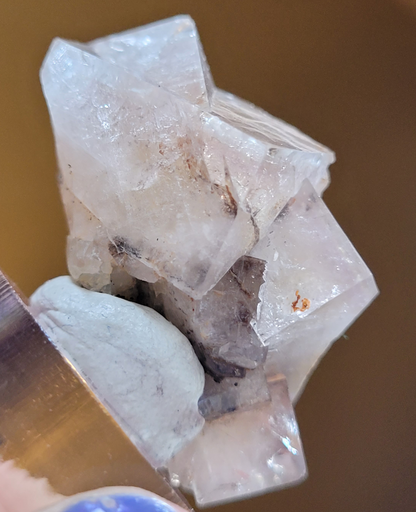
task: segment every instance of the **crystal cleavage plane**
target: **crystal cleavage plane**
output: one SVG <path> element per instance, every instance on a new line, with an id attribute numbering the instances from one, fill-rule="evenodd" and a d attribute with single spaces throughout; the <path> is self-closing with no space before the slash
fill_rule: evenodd
<path id="1" fill-rule="evenodd" d="M 69 272 L 76 283 L 93 293 L 101 292 L 151 307 L 160 313 L 187 337 L 205 371 L 205 388 L 199 400 L 199 416 L 190 413 L 169 432 L 145 424 L 135 429 L 134 402 L 140 395 L 134 387 L 134 400 L 128 401 L 129 423 L 123 416 L 126 406 L 118 404 L 117 391 L 103 383 L 96 393 L 104 404 L 111 403 L 113 414 L 141 450 L 156 465 L 167 467 L 173 484 L 192 492 L 201 506 L 249 496 L 300 481 L 306 476 L 306 465 L 292 404 L 299 396 L 311 371 L 330 346 L 379 293 L 372 275 L 320 197 L 329 183 L 328 166 L 335 161 L 334 153 L 291 126 L 251 104 L 215 87 L 193 20 L 187 16 L 180 16 L 83 44 L 57 39 L 52 44 L 41 69 L 41 80 L 54 131 L 59 169 L 59 186 L 69 225 L 67 256 Z M 100 351 L 111 342 L 110 327 L 117 333 L 117 350 L 134 354 L 136 338 L 158 344 L 157 333 L 169 332 L 165 326 L 150 329 L 147 318 L 158 319 L 142 310 L 122 308 L 126 324 L 137 326 L 128 335 L 128 345 L 123 347 L 123 325 L 108 317 L 118 306 L 107 307 L 103 300 L 90 299 L 108 327 L 95 339 L 84 318 L 90 296 L 83 294 L 82 322 L 76 323 L 78 303 L 59 300 L 59 285 L 35 293 L 31 303 L 34 311 L 42 312 L 44 330 L 90 383 L 102 382 L 94 370 L 94 350 Z M 192 411 L 202 371 L 178 341 L 182 359 L 173 368 L 197 376 L 194 391 L 189 380 L 181 379 L 182 410 Z M 112 371 L 141 384 L 127 359 L 124 368 L 112 354 Z M 56 310 L 69 311 L 74 319 L 70 333 Z M 71 283 L 63 280 L 62 294 L 78 296 Z M 149 446 L 152 428 L 157 430 L 160 448 Z M 139 408 L 163 406 L 162 399 L 142 403 Z M 170 357 L 161 356 L 161 368 L 146 373 L 164 372 Z M 138 341 L 136 353 L 150 354 Z M 152 389 L 152 374 L 148 378 L 146 390 Z"/>

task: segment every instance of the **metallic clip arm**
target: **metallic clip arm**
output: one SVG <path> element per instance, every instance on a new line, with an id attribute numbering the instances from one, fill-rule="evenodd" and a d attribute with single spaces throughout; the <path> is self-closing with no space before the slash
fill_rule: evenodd
<path id="1" fill-rule="evenodd" d="M 138 451 L 111 416 L 98 402 L 91 391 L 45 335 L 28 310 L 24 302 L 0 270 L 0 456 L 3 460 L 14 459 L 19 466 L 28 470 L 35 477 L 46 477 L 57 492 L 68 495 L 106 486 L 139 486 L 156 493 L 188 510 L 192 510 L 185 500 L 158 471 L 154 469 Z"/>

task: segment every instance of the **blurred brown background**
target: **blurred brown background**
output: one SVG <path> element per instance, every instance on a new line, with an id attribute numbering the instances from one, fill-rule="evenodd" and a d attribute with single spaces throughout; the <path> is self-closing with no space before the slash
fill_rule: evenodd
<path id="1" fill-rule="evenodd" d="M 46 279 L 65 273 L 64 245 L 66 228 L 55 183 L 55 159 L 49 120 L 38 79 L 38 70 L 51 39 L 56 35 L 83 41 L 180 13 L 189 13 L 196 19 L 216 84 L 255 103 L 296 126 L 336 151 L 338 160 L 332 169 L 332 184 L 324 198 L 376 276 L 382 294 L 348 332 L 349 340 L 338 341 L 315 373 L 296 409 L 309 466 L 310 477 L 303 485 L 242 503 L 218 507 L 218 511 L 377 511 L 416 511 L 416 353 L 415 322 L 416 134 L 416 6 L 413 0 L 130 0 L 0 0 L 0 266 L 28 295 Z"/>

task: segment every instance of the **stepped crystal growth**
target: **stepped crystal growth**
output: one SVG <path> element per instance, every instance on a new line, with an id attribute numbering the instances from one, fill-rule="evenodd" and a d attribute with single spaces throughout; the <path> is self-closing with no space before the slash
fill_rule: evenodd
<path id="1" fill-rule="evenodd" d="M 192 19 L 181 16 L 84 44 L 55 39 L 43 64 L 41 78 L 54 129 L 60 173 L 60 187 L 69 225 L 67 258 L 70 274 L 78 284 L 93 291 L 104 292 L 153 307 L 175 325 L 189 340 L 206 372 L 204 392 L 199 401 L 200 422 L 187 423 L 181 441 L 166 433 L 168 449 L 152 456 L 169 469 L 173 483 L 193 492 L 201 505 L 262 492 L 301 480 L 307 473 L 291 400 L 297 399 L 310 372 L 328 348 L 375 297 L 378 291 L 371 273 L 319 197 L 329 182 L 328 166 L 336 159 L 332 152 L 289 125 L 245 101 L 215 87 Z M 138 380 L 133 370 L 127 370 L 125 379 Z M 106 403 L 109 389 L 96 390 Z M 134 342 L 129 334 L 127 351 L 134 352 Z M 74 331 L 73 336 L 80 340 L 91 338 Z M 162 356 L 161 371 L 170 363 Z M 73 359 L 70 342 L 64 348 Z M 82 352 L 75 353 L 82 368 Z M 113 389 L 110 403 L 118 403 Z"/>

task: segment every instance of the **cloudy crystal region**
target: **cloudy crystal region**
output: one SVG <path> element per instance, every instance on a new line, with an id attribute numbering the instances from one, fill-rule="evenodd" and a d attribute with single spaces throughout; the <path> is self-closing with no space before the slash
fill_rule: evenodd
<path id="1" fill-rule="evenodd" d="M 154 272 L 194 298 L 199 299 L 220 280 L 236 260 L 252 248 L 300 185 L 303 178 L 310 177 L 323 189 L 328 177 L 327 167 L 334 159 L 333 153 L 292 128 L 290 137 L 281 137 L 287 125 L 275 119 L 276 128 L 266 135 L 261 134 L 253 111 L 262 119 L 263 111 L 215 89 L 193 24 L 189 19 L 180 17 L 151 27 L 98 40 L 86 45 L 59 40 L 53 42 L 42 68 L 41 79 L 51 116 L 61 177 L 62 196 L 68 211 L 67 192 L 81 202 L 90 215 L 78 221 L 88 223 L 91 216 L 103 227 L 98 241 L 86 240 L 74 232 L 83 230 L 74 225 L 70 234 L 72 246 L 98 245 L 103 248 L 121 240 L 128 262 L 127 268 L 98 251 L 101 262 L 124 268 L 133 277 L 146 279 L 148 274 Z M 70 264 L 70 272 L 82 276 L 83 283 L 93 289 L 104 280 L 92 276 L 88 264 L 85 273 L 77 261 L 76 269 Z M 174 69 L 182 73 L 175 78 L 167 67 L 173 56 L 179 59 Z M 198 92 L 188 93 L 190 84 L 196 81 Z M 238 121 L 226 112 L 239 111 Z M 137 61 L 132 57 L 137 50 Z M 187 66 L 180 65 L 185 58 Z M 201 94 L 206 100 L 198 101 Z"/>
<path id="2" fill-rule="evenodd" d="M 130 72 L 195 104 L 208 108 L 213 87 L 213 82 L 194 21 L 188 16 L 184 15 L 165 20 L 117 34 L 111 35 L 88 43 L 88 48 L 104 60 L 122 67 Z"/>
<path id="3" fill-rule="evenodd" d="M 309 181 L 305 180 L 296 196 L 291 199 L 272 225 L 267 234 L 252 250 L 251 255 L 266 261 L 265 283 L 262 289 L 262 305 L 257 320 L 255 330 L 269 349 L 267 365 L 268 372 L 281 372 L 287 376 L 291 398 L 296 399 L 312 369 L 334 340 L 338 338 L 379 293 L 372 274 Z"/>

